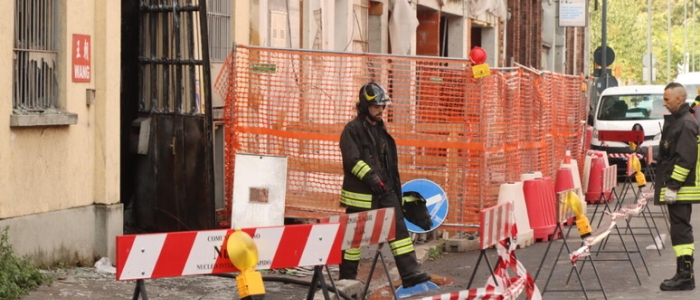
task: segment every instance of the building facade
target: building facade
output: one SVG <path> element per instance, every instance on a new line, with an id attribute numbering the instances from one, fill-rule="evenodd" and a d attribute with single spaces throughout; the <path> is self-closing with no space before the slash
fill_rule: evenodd
<path id="1" fill-rule="evenodd" d="M 106 256 L 114 259 L 114 237 L 122 232 L 123 223 L 119 189 L 120 141 L 119 103 L 120 83 L 120 5 L 118 1 L 98 0 L 11 0 L 0 3 L 0 35 L 6 37 L 0 43 L 0 85 L 5 94 L 0 110 L 0 175 L 0 227 L 9 226 L 9 240 L 18 254 L 29 255 L 37 265 L 47 265 L 58 261 L 90 263 L 95 256 Z"/>

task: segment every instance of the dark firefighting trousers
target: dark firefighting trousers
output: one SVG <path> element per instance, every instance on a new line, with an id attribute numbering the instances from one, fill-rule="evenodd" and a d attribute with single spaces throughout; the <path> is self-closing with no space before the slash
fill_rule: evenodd
<path id="1" fill-rule="evenodd" d="M 670 222 L 670 232 L 672 245 L 677 257 L 686 255 L 693 256 L 694 248 L 694 241 L 692 225 L 690 223 L 692 211 L 692 204 L 688 203 L 677 203 L 667 206 L 668 210 Z"/>
<path id="2" fill-rule="evenodd" d="M 405 278 L 417 270 L 419 266 L 417 262 L 413 244 L 404 220 L 400 199 L 395 193 L 393 193 L 381 198 L 377 203 L 373 203 L 373 209 L 393 207 L 395 211 L 395 240 L 389 243 L 398 270 L 401 278 Z M 343 258 L 339 269 L 340 279 L 356 279 L 359 264 L 361 248 L 351 248 L 343 251 Z M 348 206 L 345 213 L 354 213 L 366 211 L 366 209 Z"/>

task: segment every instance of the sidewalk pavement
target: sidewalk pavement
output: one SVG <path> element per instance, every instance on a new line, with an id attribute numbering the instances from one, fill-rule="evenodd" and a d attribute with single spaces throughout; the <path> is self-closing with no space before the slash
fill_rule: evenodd
<path id="1" fill-rule="evenodd" d="M 630 223 L 635 235 L 626 234 L 624 221 L 619 224 L 620 236 L 614 229 L 605 247 L 605 252 L 593 257 L 593 262 L 608 299 L 700 299 L 700 287 L 692 291 L 665 292 L 659 291 L 659 285 L 664 279 L 672 277 L 675 272 L 675 256 L 670 246 L 668 229 L 662 216 L 660 207 L 649 204 L 658 232 L 665 236 L 666 248 L 659 251 L 645 248 L 654 245 L 655 230 L 650 234 L 646 222 L 653 226 L 651 217 L 633 217 Z M 586 299 L 574 272 L 567 286 L 566 280 L 572 267 L 565 247 L 558 261 L 556 257 L 563 244 L 562 239 L 550 242 L 538 242 L 516 251 L 516 255 L 535 280 L 545 299 Z M 132 299 L 135 282 L 117 282 L 113 274 L 100 273 L 94 268 L 72 268 L 48 272 L 55 278 L 53 285 L 41 287 L 21 299 L 30 300 L 63 299 Z M 199 299 L 203 300 L 238 299 L 234 279 L 214 276 L 191 276 L 145 280 L 148 299 Z M 464 290 L 470 278 L 480 252 L 476 250 L 464 252 L 443 252 L 436 258 L 435 251 L 430 250 L 442 241 L 434 241 L 416 247 L 423 269 L 433 274 L 445 276 L 451 284 L 442 285 L 440 289 L 419 296 L 429 296 Z M 310 275 L 292 276 L 272 272 L 263 276 L 277 281 L 265 280 L 266 299 L 306 299 L 308 287 L 300 284 L 312 280 Z M 579 261 L 582 281 L 587 291 L 588 299 L 606 299 L 600 289 L 592 263 Z M 388 283 L 380 262 L 372 278 L 371 291 L 375 291 Z M 471 288 L 483 286 L 489 275 L 488 266 L 482 261 Z M 567 238 L 571 252 L 579 247 L 581 241 L 574 225 Z M 370 264 L 369 258 L 376 252 L 365 249 L 359 278 L 365 278 Z M 692 219 L 696 241 L 700 241 L 700 215 Z M 394 280 L 397 276 L 391 255 L 383 251 Z M 630 252 L 631 263 L 627 257 L 623 244 L 629 250 L 636 250 L 635 238 L 642 252 Z M 496 261 L 496 250 L 487 249 L 487 256 L 492 263 Z M 623 203 L 632 204 L 634 199 L 630 192 Z M 597 228 L 599 213 L 591 221 L 593 228 Z M 591 217 L 596 205 L 588 205 L 588 216 Z M 538 275 L 537 269 L 544 259 L 543 266 Z M 554 266 L 551 281 L 546 282 Z M 384 299 L 376 293 L 372 299 Z M 570 290 L 567 292 L 556 292 L 552 290 Z M 281 281 L 296 282 L 292 284 Z"/>

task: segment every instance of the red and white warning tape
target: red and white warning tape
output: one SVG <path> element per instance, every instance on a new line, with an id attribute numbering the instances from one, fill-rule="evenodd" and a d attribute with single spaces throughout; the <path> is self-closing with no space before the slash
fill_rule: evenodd
<path id="1" fill-rule="evenodd" d="M 623 220 L 630 216 L 635 216 L 642 212 L 642 211 L 647 204 L 647 198 L 652 197 L 653 193 L 652 191 L 650 194 L 644 193 L 641 194 L 636 204 L 629 204 L 624 206 L 619 210 L 615 212 L 604 211 L 604 214 L 610 217 L 604 219 L 596 230 L 589 236 L 583 240 L 584 245 L 570 254 L 570 260 L 573 266 L 575 265 L 578 259 L 590 255 L 590 247 L 599 243 L 607 237 L 612 231 L 616 225 L 619 218 Z"/>
<path id="2" fill-rule="evenodd" d="M 503 232 L 508 238 L 502 239 L 495 244 L 499 257 L 498 263 L 494 271 L 497 282 L 490 275 L 485 287 L 467 290 L 422 298 L 422 300 L 453 300 L 500 299 L 504 300 L 517 299 L 524 289 L 528 300 L 541 300 L 542 296 L 530 274 L 518 260 L 515 255 L 515 251 L 517 247 L 517 226 L 515 222 L 514 215 L 511 202 L 504 202 L 511 204 L 503 208 L 511 208 L 506 210 L 497 209 L 493 212 L 501 211 L 505 216 L 495 223 L 507 226 L 503 231 L 497 230 L 495 232 Z M 508 270 L 513 271 L 517 276 L 510 276 Z"/>

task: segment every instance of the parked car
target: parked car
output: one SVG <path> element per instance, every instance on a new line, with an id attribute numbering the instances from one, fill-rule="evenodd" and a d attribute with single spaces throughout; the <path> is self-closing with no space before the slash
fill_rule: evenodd
<path id="1" fill-rule="evenodd" d="M 644 133 L 644 139 L 636 153 L 646 155 L 645 147 L 651 147 L 654 157 L 658 157 L 659 143 L 664 120 L 663 116 L 669 113 L 663 105 L 663 99 L 664 85 L 639 85 L 637 86 L 623 86 L 607 88 L 601 94 L 592 115 L 593 131 L 591 142 L 591 149 L 607 151 L 610 164 L 618 164 L 618 170 L 623 173 L 626 168 L 627 156 L 632 153 L 629 142 L 615 141 L 605 141 L 600 139 L 600 132 L 609 130 L 620 131 L 629 131 L 640 127 Z M 643 167 L 646 161 L 641 160 Z"/>

